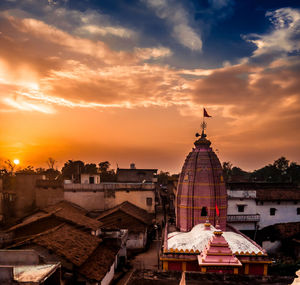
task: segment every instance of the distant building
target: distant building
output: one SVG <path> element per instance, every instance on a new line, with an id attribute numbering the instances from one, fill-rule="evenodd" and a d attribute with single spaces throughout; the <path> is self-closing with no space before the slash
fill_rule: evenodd
<path id="1" fill-rule="evenodd" d="M 121 168 L 117 168 L 117 173 L 116 171 L 117 178 L 117 182 L 135 183 L 139 183 L 143 182 L 146 183 L 152 183 L 157 182 L 157 169 L 138 169 L 136 168 L 134 163 L 132 163 L 129 169 Z"/>
<path id="2" fill-rule="evenodd" d="M 85 174 L 81 174 L 81 180 L 80 180 L 82 184 L 99 184 L 100 182 L 100 174 L 87 174 L 83 173 Z"/>
<path id="3" fill-rule="evenodd" d="M 76 204 L 90 211 L 104 211 L 112 208 L 126 201 L 130 202 L 138 207 L 143 209 L 150 213 L 155 213 L 155 194 L 157 177 L 156 179 L 157 169 L 136 169 L 134 164 L 131 164 L 131 168 L 127 169 L 117 169 L 117 182 L 108 182 L 96 183 L 97 179 L 89 177 L 85 175 L 81 177 L 81 183 L 64 183 L 64 199 Z M 94 183 L 89 183 L 93 180 Z"/>

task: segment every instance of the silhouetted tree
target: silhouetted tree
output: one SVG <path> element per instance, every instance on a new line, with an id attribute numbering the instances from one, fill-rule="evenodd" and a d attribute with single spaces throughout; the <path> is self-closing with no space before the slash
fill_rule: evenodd
<path id="1" fill-rule="evenodd" d="M 169 178 L 171 177 L 169 172 L 160 171 L 160 172 L 157 176 L 158 185 L 167 185 L 168 183 Z"/>
<path id="2" fill-rule="evenodd" d="M 67 160 L 69 161 L 65 163 L 62 169 L 62 175 L 64 179 L 73 179 L 74 183 L 80 183 L 80 176 L 84 169 L 84 162 L 80 161 Z"/>
<path id="3" fill-rule="evenodd" d="M 83 172 L 84 170 L 84 173 L 92 174 L 96 174 L 98 172 L 98 168 L 97 168 L 96 164 L 92 163 L 88 164 L 85 164 L 84 168 Z"/>
<path id="4" fill-rule="evenodd" d="M 222 166 L 223 170 L 223 175 L 225 182 L 226 182 L 230 181 L 232 173 L 232 164 L 229 160 L 228 162 L 223 162 Z"/>
<path id="5" fill-rule="evenodd" d="M 36 173 L 33 166 L 28 166 L 24 168 L 17 171 L 16 173 L 23 174 L 34 174 Z"/>
<path id="6" fill-rule="evenodd" d="M 50 169 L 54 169 L 54 166 L 57 161 L 53 158 L 51 157 L 49 157 L 46 162 L 49 168 Z"/>
<path id="7" fill-rule="evenodd" d="M 103 161 L 105 162 L 101 162 L 97 165 L 99 165 L 100 178 L 101 182 L 111 182 L 116 181 L 116 174 L 114 170 L 113 169 L 109 169 L 110 167 L 110 163 L 107 161 Z"/>

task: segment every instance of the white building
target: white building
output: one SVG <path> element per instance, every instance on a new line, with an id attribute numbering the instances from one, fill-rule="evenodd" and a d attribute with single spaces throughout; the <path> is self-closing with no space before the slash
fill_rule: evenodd
<path id="1" fill-rule="evenodd" d="M 293 222 L 300 222 L 300 189 L 291 185 L 272 183 L 229 183 L 227 192 L 228 196 L 228 205 L 227 222 L 238 229 L 243 231 L 261 229 L 273 224 Z"/>

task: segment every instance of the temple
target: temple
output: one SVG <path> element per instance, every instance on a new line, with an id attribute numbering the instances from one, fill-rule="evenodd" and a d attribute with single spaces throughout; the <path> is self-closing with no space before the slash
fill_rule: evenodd
<path id="1" fill-rule="evenodd" d="M 225 185 L 222 174 L 222 169 L 221 164 L 217 156 L 211 147 L 211 143 L 207 138 L 205 132 L 206 123 L 203 120 L 202 127 L 202 135 L 196 134 L 200 138 L 195 141 L 195 146 L 186 158 L 179 179 L 176 196 L 176 226 L 167 224 L 165 228 L 163 248 L 161 259 L 164 271 L 193 271 L 205 273 L 230 274 L 253 275 L 267 275 L 268 266 L 271 262 L 264 249 L 262 248 L 252 240 L 231 226 L 226 223 L 227 211 L 227 194 Z"/>
<path id="2" fill-rule="evenodd" d="M 195 146 L 188 155 L 183 166 L 179 179 L 176 199 L 176 223 L 178 228 L 183 232 L 189 231 L 196 225 L 200 223 L 204 223 L 208 217 L 210 223 L 214 225 L 218 222 L 221 228 L 225 229 L 226 225 L 227 207 L 227 200 L 226 189 L 222 174 L 222 169 L 221 164 L 217 156 L 210 146 L 212 142 L 208 141 L 204 132 L 205 126 L 203 122 L 203 128 L 201 136 L 194 144 Z"/>

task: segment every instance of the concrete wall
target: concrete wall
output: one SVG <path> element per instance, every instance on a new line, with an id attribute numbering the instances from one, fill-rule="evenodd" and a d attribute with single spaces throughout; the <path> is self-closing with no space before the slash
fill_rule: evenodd
<path id="1" fill-rule="evenodd" d="M 36 205 L 35 204 L 35 191 L 36 181 L 43 178 L 45 176 L 41 175 L 40 175 L 18 174 L 17 174 L 15 178 L 15 186 L 13 190 L 16 194 L 16 199 L 14 207 L 15 207 L 15 216 L 18 217 L 22 217 L 34 209 Z"/>
<path id="2" fill-rule="evenodd" d="M 260 215 L 260 220 L 259 225 L 260 229 L 264 228 L 264 227 L 278 223 L 296 222 L 300 222 L 300 215 L 297 215 L 297 208 L 300 208 L 300 204 L 295 204 L 294 201 L 281 201 L 279 205 L 275 200 L 275 202 L 269 201 L 264 201 L 262 206 L 260 201 L 259 203 L 258 201 L 257 210 Z M 275 208 L 276 210 L 274 217 L 270 215 L 270 208 Z"/>
<path id="3" fill-rule="evenodd" d="M 9 267 L 1 267 L 0 265 L 0 284 L 7 284 L 5 285 L 13 284 L 13 266 Z"/>
<path id="4" fill-rule="evenodd" d="M 37 187 L 35 190 L 35 195 L 36 205 L 38 208 L 42 208 L 46 207 L 50 205 L 53 205 L 63 200 L 64 200 L 64 190 L 62 187 L 58 188 L 50 188 L 52 187 L 47 188 L 43 188 Z"/>
<path id="5" fill-rule="evenodd" d="M 33 250 L 0 250 L 0 264 L 3 265 L 34 265 L 39 264 L 39 256 L 37 252 Z"/>
<path id="6" fill-rule="evenodd" d="M 128 201 L 145 210 L 151 213 L 155 213 L 155 184 L 151 183 L 102 183 L 98 184 L 64 184 L 64 199 L 80 206 L 89 211 L 94 210 L 100 210 L 100 211 L 109 209 L 123 202 Z M 147 198 L 151 199 L 151 205 L 147 205 Z"/>
<path id="7" fill-rule="evenodd" d="M 85 209 L 89 211 L 95 210 L 99 210 L 101 211 L 105 210 L 104 192 L 100 191 L 83 191 L 85 192 L 79 191 L 74 191 L 76 190 L 72 191 L 65 191 L 64 194 L 64 199 L 80 206 Z"/>
<path id="8" fill-rule="evenodd" d="M 109 209 L 113 207 L 126 201 L 127 201 L 143 209 L 144 209 L 150 213 L 154 213 L 155 211 L 155 195 L 154 191 L 115 191 L 115 197 L 110 197 L 105 199 L 105 209 Z M 152 205 L 147 205 L 147 198 L 152 198 Z"/>

